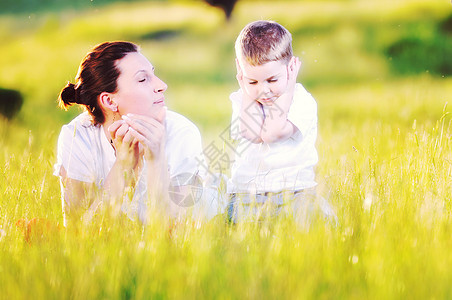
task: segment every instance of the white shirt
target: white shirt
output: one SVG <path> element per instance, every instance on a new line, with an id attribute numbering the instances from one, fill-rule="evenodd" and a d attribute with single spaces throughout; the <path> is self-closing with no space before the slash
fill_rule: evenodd
<path id="1" fill-rule="evenodd" d="M 79 115 L 68 124 L 63 126 L 58 141 L 58 147 L 57 162 L 54 166 L 54 176 L 61 176 L 61 167 L 65 169 L 69 178 L 89 183 L 94 183 L 101 188 L 116 159 L 114 150 L 106 136 L 101 125 L 93 125 L 90 116 L 86 112 Z M 167 111 L 166 120 L 166 154 L 171 182 L 176 185 L 180 178 L 187 179 L 187 174 L 204 176 L 198 166 L 203 163 L 201 135 L 197 127 L 185 117 L 172 111 Z M 122 210 L 132 218 L 136 213 L 141 221 L 145 222 L 146 176 L 146 164 L 144 164 L 143 172 L 140 174 L 133 198 L 129 205 L 123 205 Z"/>
<path id="2" fill-rule="evenodd" d="M 297 83 L 295 87 L 294 96 L 288 115 L 288 120 L 294 124 L 298 129 L 292 136 L 283 141 L 272 143 L 252 143 L 239 135 L 239 130 L 241 105 L 243 92 L 240 90 L 231 94 L 230 98 L 232 105 L 231 138 L 238 141 L 238 145 L 235 150 L 235 160 L 232 166 L 230 179 L 228 183 L 228 193 L 253 193 L 276 192 L 287 190 L 300 190 L 316 186 L 314 167 L 318 161 L 318 157 L 315 145 L 317 134 L 317 103 L 301 84 Z"/>

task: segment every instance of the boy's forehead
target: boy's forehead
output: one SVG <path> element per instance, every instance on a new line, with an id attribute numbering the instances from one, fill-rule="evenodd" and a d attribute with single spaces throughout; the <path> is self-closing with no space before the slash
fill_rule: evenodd
<path id="1" fill-rule="evenodd" d="M 259 65 L 254 66 L 245 61 L 238 60 L 244 76 L 248 78 L 256 79 L 261 78 L 267 78 L 278 75 L 281 73 L 286 71 L 286 66 L 283 62 L 279 61 L 272 61 Z"/>

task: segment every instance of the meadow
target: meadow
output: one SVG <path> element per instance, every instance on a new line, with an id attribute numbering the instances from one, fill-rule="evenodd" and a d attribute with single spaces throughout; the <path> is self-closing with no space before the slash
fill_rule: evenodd
<path id="1" fill-rule="evenodd" d="M 181 299 L 210 298 L 225 299 L 294 299 L 452 299 L 452 177 L 451 74 L 416 68 L 431 59 L 429 52 L 414 62 L 406 61 L 401 73 L 386 50 L 394 43 L 407 37 L 422 41 L 443 40 L 452 36 L 445 33 L 439 37 L 439 25 L 452 14 L 450 1 L 415 0 L 374 1 L 239 1 L 229 22 L 219 10 L 199 1 L 158 1 L 121 2 L 74 9 L 70 7 L 32 12 L 0 13 L 0 87 L 19 90 L 26 101 L 15 119 L 0 118 L 0 299 Z M 299 79 L 317 100 L 319 119 L 318 151 L 320 159 L 317 169 L 318 192 L 332 204 L 338 217 L 337 226 L 316 217 L 309 228 L 300 230 L 288 217 L 258 224 L 227 225 L 221 215 L 206 223 L 189 220 L 168 230 L 168 221 L 156 216 L 146 228 L 123 218 L 100 217 L 94 222 L 67 229 L 63 229 L 59 181 L 52 173 L 56 157 L 56 143 L 60 128 L 81 111 L 75 107 L 66 112 L 57 108 L 58 93 L 68 80 L 73 81 L 81 59 L 91 47 L 106 40 L 129 40 L 137 43 L 156 68 L 156 72 L 169 86 L 166 97 L 169 108 L 187 116 L 200 128 L 205 148 L 213 144 L 231 154 L 219 135 L 229 126 L 231 110 L 228 95 L 236 89 L 233 43 L 243 25 L 257 19 L 271 19 L 280 22 L 293 33 L 295 55 L 299 56 L 303 64 Z M 26 222 L 35 219 L 40 225 L 29 235 Z"/>

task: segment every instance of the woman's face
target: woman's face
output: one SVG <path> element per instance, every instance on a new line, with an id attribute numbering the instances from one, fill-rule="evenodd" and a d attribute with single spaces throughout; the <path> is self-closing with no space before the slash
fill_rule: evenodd
<path id="1" fill-rule="evenodd" d="M 113 100 L 118 106 L 118 110 L 121 115 L 130 113 L 151 116 L 155 116 L 165 105 L 164 93 L 167 89 L 167 85 L 155 75 L 153 65 L 140 53 L 128 53 L 128 54 L 116 63 L 119 70 L 120 74 L 117 80 L 117 92 L 113 94 Z"/>

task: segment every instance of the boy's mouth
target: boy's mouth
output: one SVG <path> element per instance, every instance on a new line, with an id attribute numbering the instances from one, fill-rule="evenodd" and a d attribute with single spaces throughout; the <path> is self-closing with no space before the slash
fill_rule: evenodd
<path id="1" fill-rule="evenodd" d="M 273 104 L 273 103 L 276 99 L 276 97 L 269 97 L 265 98 L 262 98 L 258 101 L 261 102 L 263 104 L 269 105 Z"/>

